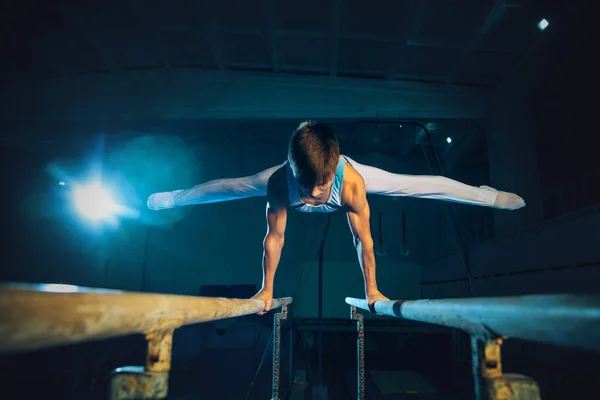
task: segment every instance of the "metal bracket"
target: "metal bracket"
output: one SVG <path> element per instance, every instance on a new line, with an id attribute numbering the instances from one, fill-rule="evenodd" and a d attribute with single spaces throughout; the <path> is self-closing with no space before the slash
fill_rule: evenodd
<path id="1" fill-rule="evenodd" d="M 501 347 L 503 339 L 499 338 L 497 339 L 484 341 L 475 336 L 471 336 L 472 362 L 474 383 L 475 383 L 475 396 L 477 400 L 498 400 L 510 398 L 533 400 L 540 400 L 541 398 L 538 385 L 534 380 L 526 376 L 515 374 L 503 374 L 501 359 Z"/>
<path id="2" fill-rule="evenodd" d="M 280 400 L 279 393 L 280 371 L 280 360 L 281 356 L 280 352 L 281 348 L 281 321 L 287 319 L 288 312 L 286 305 L 282 305 L 281 312 L 274 314 L 274 325 L 273 354 L 273 366 L 272 389 L 272 400 Z"/>
<path id="3" fill-rule="evenodd" d="M 110 385 L 110 400 L 117 400 L 142 399 L 163 399 L 167 397 L 168 393 L 169 372 L 156 372 L 146 371 L 143 366 L 127 366 L 115 369 L 112 373 Z"/>
<path id="4" fill-rule="evenodd" d="M 168 391 L 169 372 L 171 365 L 172 344 L 174 329 L 167 329 L 165 330 L 152 332 L 147 334 L 146 337 L 148 344 L 145 367 L 139 366 L 128 366 L 115 369 L 112 374 L 110 388 L 110 400 L 140 399 L 162 399 L 167 397 Z"/>
<path id="5" fill-rule="evenodd" d="M 355 306 L 350 306 L 350 313 L 351 319 L 357 321 L 357 400 L 365 400 L 365 381 L 364 374 L 365 370 L 364 357 L 364 316 L 360 313 L 358 313 Z"/>

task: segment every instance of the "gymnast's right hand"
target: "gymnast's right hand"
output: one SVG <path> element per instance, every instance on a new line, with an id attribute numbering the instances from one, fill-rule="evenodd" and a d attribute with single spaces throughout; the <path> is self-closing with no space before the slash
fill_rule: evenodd
<path id="1" fill-rule="evenodd" d="M 256 299 L 263 300 L 265 304 L 264 310 L 258 313 L 258 315 L 263 315 L 269 311 L 271 306 L 273 296 L 272 292 L 262 289 L 257 293 L 257 294 L 252 297 L 252 299 Z"/>

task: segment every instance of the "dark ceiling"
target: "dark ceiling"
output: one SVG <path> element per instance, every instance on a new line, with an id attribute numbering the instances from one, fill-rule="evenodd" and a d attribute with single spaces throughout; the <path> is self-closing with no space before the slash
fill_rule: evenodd
<path id="1" fill-rule="evenodd" d="M 182 121 L 208 119 L 272 121 L 311 118 L 354 120 L 362 118 L 413 118 L 424 122 L 438 121 L 432 132 L 436 146 L 447 148 L 446 138 L 452 135 L 454 154 L 481 153 L 480 126 L 471 122 L 484 116 L 489 96 L 529 63 L 541 44 L 560 24 L 562 38 L 571 27 L 564 25 L 572 3 L 538 0 L 307 0 L 303 1 L 247 0 L 243 1 L 141 0 L 38 1 L 3 2 L 0 8 L 0 80 L 11 90 L 0 91 L 0 122 L 14 121 L 4 133 L 13 141 L 32 141 L 42 127 L 51 142 L 54 130 L 63 136 L 91 130 L 138 131 L 148 124 L 156 130 L 175 121 L 181 131 Z M 397 131 L 373 128 L 369 149 L 407 154 L 417 143 L 412 134 L 410 143 L 397 141 Z M 548 18 L 551 25 L 545 32 L 537 28 L 541 18 Z"/>
<path id="2" fill-rule="evenodd" d="M 2 79 L 49 77 L 65 77 L 84 74 L 102 74 L 130 70 L 188 68 L 194 69 L 252 71 L 428 82 L 487 87 L 498 85 L 516 67 L 539 38 L 538 23 L 549 7 L 540 5 L 541 1 L 519 0 L 378 0 L 370 2 L 359 0 L 309 0 L 301 1 L 247 0 L 193 1 L 189 0 L 159 1 L 155 0 L 23 1 L 5 4 L 0 17 L 2 24 L 1 51 L 6 59 L 0 66 Z"/>

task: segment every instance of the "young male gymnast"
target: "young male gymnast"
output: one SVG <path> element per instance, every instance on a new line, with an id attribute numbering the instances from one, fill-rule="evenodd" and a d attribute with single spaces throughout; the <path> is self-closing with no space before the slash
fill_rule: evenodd
<path id="1" fill-rule="evenodd" d="M 487 186 L 473 187 L 442 176 L 410 175 L 391 173 L 381 169 L 361 164 L 340 153 L 339 143 L 332 129 L 324 123 L 309 121 L 300 124 L 293 133 L 289 142 L 287 159 L 283 164 L 272 167 L 254 175 L 238 178 L 212 180 L 188 189 L 156 193 L 149 196 L 147 204 L 150 209 L 157 210 L 190 205 L 212 203 L 266 195 L 267 201 L 266 210 L 267 232 L 263 242 L 263 272 L 262 289 L 253 297 L 265 301 L 265 312 L 269 311 L 272 301 L 275 272 L 280 260 L 286 225 L 287 207 L 303 212 L 332 212 L 345 209 L 364 279 L 366 300 L 371 308 L 377 300 L 388 300 L 377 288 L 375 268 L 374 245 L 370 229 L 370 210 L 366 195 L 371 194 L 435 199 L 515 211 L 525 206 L 524 200 L 516 194 L 500 191 Z"/>

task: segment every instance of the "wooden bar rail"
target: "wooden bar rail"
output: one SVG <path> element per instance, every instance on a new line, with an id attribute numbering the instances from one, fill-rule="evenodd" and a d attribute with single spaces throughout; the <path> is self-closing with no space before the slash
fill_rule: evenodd
<path id="1" fill-rule="evenodd" d="M 359 385 L 356 396 L 358 400 L 365 400 L 364 382 L 365 364 L 362 356 L 364 349 L 364 320 L 356 316 L 357 307 L 377 315 L 388 316 L 459 329 L 464 331 L 470 335 L 475 398 L 479 400 L 496 400 L 517 399 L 540 400 L 540 392 L 537 383 L 525 375 L 504 373 L 502 369 L 501 346 L 504 341 L 510 338 L 515 338 L 589 350 L 600 351 L 600 296 L 562 295 L 530 295 L 509 297 L 420 300 L 399 300 L 379 301 L 370 306 L 365 299 L 346 298 L 346 303 L 350 305 L 351 319 L 357 320 L 358 355 L 357 378 Z"/>
<path id="2" fill-rule="evenodd" d="M 167 397 L 173 337 L 174 330 L 185 325 L 200 323 L 254 314 L 264 310 L 264 301 L 255 299 L 234 299 L 132 292 L 91 288 L 59 284 L 25 284 L 10 283 L 0 285 L 0 353 L 15 353 L 87 341 L 104 339 L 131 334 L 144 334 L 148 344 L 145 366 L 127 366 L 114 370 L 111 378 L 109 396 L 110 400 L 139 399 L 162 399 Z M 292 303 L 291 297 L 272 300 L 271 311 L 281 307 L 281 312 L 275 314 L 274 341 L 273 400 L 279 400 L 279 364 L 281 320 L 287 318 L 287 306 Z"/>

